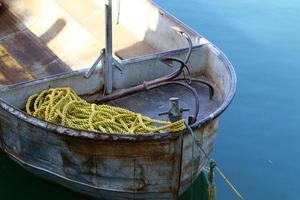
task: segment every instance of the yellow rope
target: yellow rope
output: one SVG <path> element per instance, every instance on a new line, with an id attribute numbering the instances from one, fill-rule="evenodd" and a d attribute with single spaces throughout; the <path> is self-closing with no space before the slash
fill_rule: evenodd
<path id="1" fill-rule="evenodd" d="M 156 120 L 122 108 L 106 105 L 98 105 L 89 103 L 82 99 L 70 88 L 50 88 L 52 89 L 45 90 L 38 94 L 35 94 L 29 97 L 26 104 L 26 113 L 45 120 L 54 123 L 73 128 L 92 131 L 108 133 L 114 133 L 129 134 L 140 133 L 144 134 L 158 132 L 162 133 L 167 132 L 176 132 L 181 131 L 185 128 L 184 121 L 182 120 L 173 123 L 166 121 Z"/>

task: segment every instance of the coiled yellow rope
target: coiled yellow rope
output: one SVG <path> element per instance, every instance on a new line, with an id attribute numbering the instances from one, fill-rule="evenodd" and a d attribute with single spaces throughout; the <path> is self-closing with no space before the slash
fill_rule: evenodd
<path id="1" fill-rule="evenodd" d="M 54 123 L 73 128 L 91 131 L 109 133 L 131 134 L 138 133 L 144 134 L 158 132 L 162 133 L 165 132 L 175 132 L 182 131 L 185 127 L 183 120 L 173 123 L 166 121 L 156 120 L 128 110 L 117 107 L 106 105 L 98 105 L 89 103 L 82 99 L 70 88 L 50 88 L 52 89 L 45 90 L 38 94 L 33 95 L 28 98 L 26 105 L 26 112 L 38 118 Z"/>

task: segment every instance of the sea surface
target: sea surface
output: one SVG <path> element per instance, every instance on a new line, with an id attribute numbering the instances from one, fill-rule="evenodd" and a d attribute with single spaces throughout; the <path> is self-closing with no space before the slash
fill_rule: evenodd
<path id="1" fill-rule="evenodd" d="M 300 105 L 300 1 L 296 0 L 187 0 L 183 1 L 177 0 L 157 0 L 156 2 L 219 47 L 228 57 L 234 66 L 237 74 L 238 82 L 236 97 L 230 107 L 224 114 L 220 124 L 213 157 L 217 162 L 219 166 L 246 199 L 257 200 L 293 200 L 300 199 Z M 217 185 L 217 196 L 219 200 L 236 199 L 228 187 L 219 179 Z"/>
<path id="2" fill-rule="evenodd" d="M 155 0 L 158 4 L 215 44 L 226 54 L 234 66 L 238 77 L 237 93 L 235 99 L 229 108 L 223 115 L 219 128 L 218 135 L 213 157 L 217 161 L 218 165 L 246 199 L 257 200 L 289 200 L 300 199 L 300 106 L 300 0 L 294 0 L 159 0 Z M 46 182 L 28 173 L 9 159 L 2 153 L 0 153 L 0 199 L 7 200 L 15 199 L 46 200 L 60 199 L 69 200 L 79 200 L 84 198 L 63 188 Z M 217 199 L 224 200 L 237 199 L 221 179 L 217 177 Z"/>

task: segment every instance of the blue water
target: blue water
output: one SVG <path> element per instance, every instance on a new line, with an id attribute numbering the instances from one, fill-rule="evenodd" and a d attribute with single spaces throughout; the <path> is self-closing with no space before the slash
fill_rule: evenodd
<path id="1" fill-rule="evenodd" d="M 223 115 L 220 125 L 213 158 L 217 161 L 219 166 L 247 199 L 264 200 L 300 199 L 300 159 L 300 137 L 299 133 L 300 117 L 299 101 L 300 93 L 299 89 L 300 83 L 300 2 L 295 0 L 184 0 L 156 0 L 162 7 L 169 11 L 185 23 L 221 48 L 229 58 L 235 67 L 238 79 L 237 95 L 230 107 Z M 62 188 L 48 183 L 36 178 L 10 161 L 1 152 L 0 161 L 0 199 L 54 199 L 58 196 L 62 199 L 84 199 Z M 228 187 L 218 178 L 217 183 L 217 195 L 220 200 L 235 199 Z"/>
<path id="2" fill-rule="evenodd" d="M 222 49 L 234 65 L 238 79 L 237 95 L 234 101 L 221 120 L 215 151 L 213 156 L 225 173 L 247 199 L 266 199 L 273 200 L 300 199 L 300 133 L 299 129 L 300 121 L 300 59 L 300 1 L 294 0 L 189 0 L 182 1 L 178 0 L 168 1 L 164 0 L 157 0 L 157 2 L 188 25 Z M 233 195 L 224 183 L 218 180 L 217 186 L 219 199 L 234 199 Z"/>

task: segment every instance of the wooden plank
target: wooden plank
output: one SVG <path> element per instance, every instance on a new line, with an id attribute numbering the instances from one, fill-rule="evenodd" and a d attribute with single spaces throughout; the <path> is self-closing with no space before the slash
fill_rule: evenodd
<path id="1" fill-rule="evenodd" d="M 19 27 L 16 19 L 12 17 L 11 13 L 7 11 L 7 8 L 2 5 L 1 7 L 0 5 L 0 28 L 1 26 L 0 33 L 0 39 L 4 38 L 5 37 L 10 34 L 12 34 L 25 28 L 25 27 L 20 26 Z"/>
<path id="2" fill-rule="evenodd" d="M 19 32 L 0 41 L 2 46 L 7 49 L 7 51 L 11 57 L 12 57 L 16 60 L 23 66 L 37 77 L 54 74 L 60 73 L 68 70 L 68 67 L 62 62 L 54 68 L 50 69 L 46 66 L 59 58 L 56 55 L 52 53 L 52 51 L 34 35 L 30 31 L 26 30 L 25 31 Z"/>
<path id="3" fill-rule="evenodd" d="M 63 72 L 70 70 L 68 66 L 64 63 L 35 35 L 30 31 L 7 9 L 1 6 L 0 11 L 0 66 L 0 85 L 7 85 L 17 83 Z"/>
<path id="4" fill-rule="evenodd" d="M 126 47 L 122 49 L 117 50 L 115 53 L 115 55 L 121 59 L 126 59 L 140 56 L 148 54 L 152 54 L 158 52 L 158 50 L 153 47 L 149 44 L 143 41 L 135 43 L 133 45 Z"/>
<path id="5" fill-rule="evenodd" d="M 0 42 L 0 67 L 1 65 L 0 72 L 0 84 L 5 84 L 3 85 L 12 84 L 16 82 L 20 82 L 34 79 L 34 76 L 27 70 L 18 63 L 7 51 Z"/>

